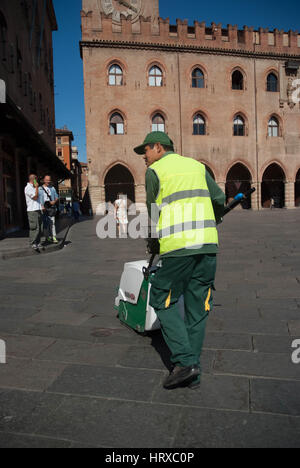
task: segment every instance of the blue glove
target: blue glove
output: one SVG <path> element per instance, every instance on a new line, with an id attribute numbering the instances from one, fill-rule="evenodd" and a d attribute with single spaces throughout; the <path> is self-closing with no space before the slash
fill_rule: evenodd
<path id="1" fill-rule="evenodd" d="M 244 198 L 244 194 L 240 193 L 239 194 L 235 196 L 235 200 L 238 201 L 242 201 Z"/>

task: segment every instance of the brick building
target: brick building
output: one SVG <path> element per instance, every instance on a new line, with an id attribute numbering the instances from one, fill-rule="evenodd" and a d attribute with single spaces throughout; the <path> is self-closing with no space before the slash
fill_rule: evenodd
<path id="1" fill-rule="evenodd" d="M 72 176 L 71 172 L 73 168 L 72 163 L 72 143 L 74 139 L 73 133 L 66 126 L 61 129 L 56 129 L 56 155 L 70 172 L 69 178 L 60 182 L 59 187 L 59 194 L 60 198 L 71 201 L 73 195 L 72 184 Z"/>
<path id="2" fill-rule="evenodd" d="M 159 0 L 132 0 L 125 2 L 118 0 L 83 0 L 81 53 L 84 71 L 87 141 L 87 156 L 89 164 L 89 190 L 94 212 L 100 202 L 114 200 L 119 191 L 126 192 L 132 201 L 145 202 L 144 178 L 145 170 L 144 161 L 133 152 L 133 147 L 142 142 L 145 134 L 153 130 L 165 130 L 175 142 L 177 152 L 203 162 L 230 199 L 240 190 L 244 190 L 252 184 L 257 190 L 252 199 L 244 208 L 260 209 L 272 205 L 290 208 L 300 205 L 300 110 L 296 80 L 300 78 L 300 35 L 296 32 L 247 27 L 240 31 L 237 26 L 194 22 L 190 27 L 186 21 L 177 20 L 176 25 L 170 25 L 169 20 L 159 18 Z"/>
<path id="3" fill-rule="evenodd" d="M 80 199 L 83 200 L 87 191 L 89 182 L 88 177 L 89 173 L 88 168 L 88 164 L 86 163 L 81 162 L 80 164 L 81 166 L 81 194 Z"/>
<path id="4" fill-rule="evenodd" d="M 0 7 L 0 237 L 21 227 L 26 224 L 26 209 L 24 197 L 24 188 L 27 182 L 29 173 L 36 172 L 39 177 L 49 173 L 55 182 L 69 176 L 69 171 L 57 158 L 55 152 L 55 127 L 52 34 L 57 28 L 55 13 L 51 0 L 25 1 L 19 2 L 8 0 L 1 0 Z"/>

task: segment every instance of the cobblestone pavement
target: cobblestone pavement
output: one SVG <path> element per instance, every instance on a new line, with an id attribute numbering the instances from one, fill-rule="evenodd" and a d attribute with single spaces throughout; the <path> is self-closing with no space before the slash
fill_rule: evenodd
<path id="1" fill-rule="evenodd" d="M 236 212 L 229 215 L 220 228 L 221 250 L 214 299 L 215 306 L 210 318 L 203 356 L 204 375 L 201 390 L 178 389 L 171 392 L 162 388 L 168 355 L 159 332 L 144 338 L 122 327 L 116 318 L 113 304 L 124 262 L 144 259 L 145 247 L 143 240 L 100 240 L 95 236 L 96 221 L 87 221 L 74 226 L 69 233 L 69 244 L 62 251 L 45 256 L 0 261 L 0 338 L 7 343 L 7 364 L 0 364 L 0 447 L 170 447 L 179 448 L 212 447 L 300 447 L 300 364 L 292 364 L 292 342 L 300 336 L 300 245 L 299 238 L 300 210 L 268 212 Z"/>

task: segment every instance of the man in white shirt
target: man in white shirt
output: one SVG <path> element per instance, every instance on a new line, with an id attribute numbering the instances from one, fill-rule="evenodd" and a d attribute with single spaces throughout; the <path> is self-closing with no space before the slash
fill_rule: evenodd
<path id="1" fill-rule="evenodd" d="M 33 249 L 37 251 L 42 247 L 41 243 L 42 227 L 42 208 L 40 200 L 39 190 L 39 186 L 37 180 L 37 176 L 32 173 L 29 177 L 29 181 L 25 189 L 25 197 L 27 206 L 27 210 L 30 232 L 30 245 Z"/>
<path id="2" fill-rule="evenodd" d="M 44 227 L 47 232 L 46 237 L 47 241 L 57 244 L 58 242 L 56 235 L 55 217 L 57 210 L 57 203 L 59 199 L 58 195 L 55 188 L 52 184 L 51 176 L 47 175 L 44 178 L 44 182 L 43 186 L 39 188 L 40 199 L 44 213 L 43 219 L 44 221 Z"/>

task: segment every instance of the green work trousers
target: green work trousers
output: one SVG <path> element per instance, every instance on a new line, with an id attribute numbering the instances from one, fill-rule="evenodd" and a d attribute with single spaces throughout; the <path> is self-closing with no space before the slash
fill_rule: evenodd
<path id="1" fill-rule="evenodd" d="M 27 212 L 30 232 L 29 231 L 30 243 L 31 245 L 35 244 L 39 244 L 41 240 L 43 222 L 42 219 L 42 212 L 40 211 L 30 211 L 32 212 Z"/>
<path id="2" fill-rule="evenodd" d="M 200 365 L 200 358 L 204 342 L 207 319 L 212 308 L 212 290 L 214 290 L 214 283 L 216 271 L 216 254 L 202 254 L 193 256 L 179 257 L 171 257 L 162 259 L 162 267 L 152 279 L 151 284 L 150 305 L 154 308 L 160 321 L 164 339 L 172 354 L 171 362 L 175 365 L 181 367 L 196 365 Z M 178 304 L 179 300 L 183 295 L 185 314 L 181 313 Z"/>

